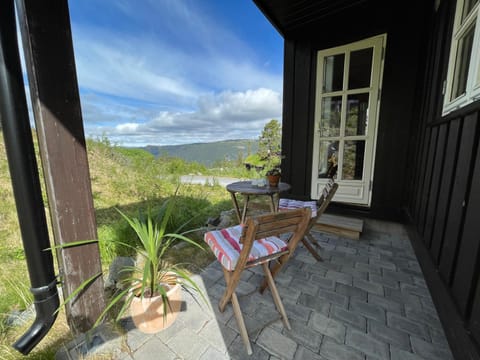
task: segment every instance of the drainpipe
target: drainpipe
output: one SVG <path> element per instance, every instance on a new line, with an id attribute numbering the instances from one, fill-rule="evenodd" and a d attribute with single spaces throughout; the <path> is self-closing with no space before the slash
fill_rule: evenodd
<path id="1" fill-rule="evenodd" d="M 33 295 L 36 314 L 34 322 L 24 335 L 13 344 L 14 348 L 26 356 L 42 339 L 46 335 L 56 319 L 56 311 L 59 306 L 59 298 L 56 285 L 57 281 L 54 271 L 52 251 L 46 249 L 50 247 L 47 225 L 32 137 L 32 131 L 30 125 L 17 43 L 14 6 L 13 0 L 0 0 L 0 115 L 15 200 L 24 249 L 31 283 L 31 291 Z"/>

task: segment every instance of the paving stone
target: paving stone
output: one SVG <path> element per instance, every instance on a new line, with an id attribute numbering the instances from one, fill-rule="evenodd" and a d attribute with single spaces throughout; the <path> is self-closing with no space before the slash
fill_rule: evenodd
<path id="1" fill-rule="evenodd" d="M 401 286 L 401 291 L 420 296 L 428 299 L 432 298 L 430 296 L 429 290 L 426 288 L 421 286 L 408 284 L 402 283 Z"/>
<path id="2" fill-rule="evenodd" d="M 350 298 L 354 298 L 366 301 L 368 293 L 366 291 L 359 288 L 347 285 L 341 284 L 336 284 L 336 288 L 335 291 L 337 294 L 341 294 L 346 296 Z"/>
<path id="3" fill-rule="evenodd" d="M 216 282 L 224 279 L 223 271 L 215 268 L 213 267 L 207 267 L 200 275 L 203 280 L 204 283 L 207 287 L 212 285 Z"/>
<path id="4" fill-rule="evenodd" d="M 401 271 L 394 271 L 386 269 L 382 269 L 382 274 L 384 278 L 405 283 L 413 283 L 413 279 L 412 276 Z"/>
<path id="5" fill-rule="evenodd" d="M 302 305 L 295 302 L 291 302 L 291 301 L 287 299 L 283 299 L 283 304 L 285 308 L 287 315 L 290 319 L 296 319 L 299 321 L 301 321 L 306 324 L 308 321 L 312 312 L 312 309 L 308 307 Z"/>
<path id="6" fill-rule="evenodd" d="M 297 346 L 297 343 L 291 339 L 272 329 L 267 327 L 260 334 L 256 343 L 261 347 L 271 354 L 275 355 L 281 359 L 286 359 L 286 360 L 294 358 Z"/>
<path id="7" fill-rule="evenodd" d="M 402 304 L 413 306 L 419 309 L 423 309 L 420 301 L 420 297 L 417 295 L 402 292 L 398 290 L 392 289 L 387 287 L 386 289 L 385 287 L 385 297 L 388 299 L 392 299 L 399 302 L 404 303 Z"/>
<path id="8" fill-rule="evenodd" d="M 429 329 L 430 331 L 431 338 L 433 343 L 439 346 L 446 347 L 444 348 L 449 348 L 448 342 L 447 340 L 443 329 L 438 329 L 440 330 L 434 329 Z"/>
<path id="9" fill-rule="evenodd" d="M 384 269 L 388 269 L 394 271 L 397 269 L 396 265 L 392 262 L 379 259 L 371 259 L 370 262 L 371 265 L 380 267 Z"/>
<path id="10" fill-rule="evenodd" d="M 351 274 L 346 274 L 336 271 L 332 270 L 328 270 L 325 276 L 325 277 L 334 281 L 338 283 L 344 284 L 347 285 L 352 285 L 353 278 Z"/>
<path id="11" fill-rule="evenodd" d="M 311 281 L 320 287 L 320 288 L 328 290 L 334 290 L 335 286 L 335 281 L 329 278 L 329 279 L 326 278 L 322 275 L 312 274 L 311 279 Z"/>
<path id="12" fill-rule="evenodd" d="M 212 320 L 198 333 L 201 337 L 218 351 L 222 353 L 226 353 L 227 349 L 237 336 L 237 332 L 223 324 L 218 323 L 214 320 Z"/>
<path id="13" fill-rule="evenodd" d="M 366 332 L 366 324 L 367 322 L 365 317 L 361 315 L 336 306 L 334 306 L 332 310 L 331 317 L 343 322 L 351 325 L 362 331 Z"/>
<path id="14" fill-rule="evenodd" d="M 355 278 L 353 281 L 353 286 L 364 290 L 370 293 L 377 294 L 375 295 L 383 296 L 384 294 L 384 289 L 382 285 L 378 284 L 368 281 L 366 281 L 362 279 Z"/>
<path id="15" fill-rule="evenodd" d="M 368 272 L 360 270 L 358 268 L 347 266 L 342 266 L 340 272 L 352 275 L 354 277 L 360 278 L 366 280 L 368 279 Z"/>
<path id="16" fill-rule="evenodd" d="M 298 300 L 298 304 L 304 305 L 306 307 L 313 310 L 314 311 L 327 315 L 329 314 L 330 308 L 331 306 L 329 302 L 317 297 L 306 294 L 301 294 Z"/>
<path id="17" fill-rule="evenodd" d="M 318 297 L 327 301 L 333 304 L 334 304 L 345 307 L 345 309 L 348 305 L 349 300 L 348 297 L 339 293 L 334 292 L 322 289 L 319 289 L 318 293 Z M 336 284 L 338 285 L 336 286 L 340 285 L 342 284 Z"/>
<path id="18" fill-rule="evenodd" d="M 251 356 L 247 354 L 246 348 L 240 335 L 239 335 L 234 341 L 228 350 L 228 355 L 230 359 L 235 360 L 269 360 L 270 354 L 250 340 L 251 347 L 253 352 Z"/>
<path id="19" fill-rule="evenodd" d="M 312 316 L 308 324 L 311 327 L 316 331 L 331 338 L 337 342 L 343 345 L 345 337 L 346 326 L 339 321 L 336 320 L 319 313 L 312 314 Z"/>
<path id="20" fill-rule="evenodd" d="M 309 278 L 310 272 L 307 270 L 302 269 L 290 266 L 291 267 L 285 267 L 282 271 L 284 274 L 292 277 L 292 281 L 294 281 L 293 278 L 298 279 L 308 280 Z"/>
<path id="21" fill-rule="evenodd" d="M 381 323 L 386 323 L 385 309 L 379 305 L 369 303 L 356 299 L 351 299 L 349 307 L 350 311 L 361 314 L 367 318 L 372 319 Z"/>
<path id="22" fill-rule="evenodd" d="M 292 319 L 290 321 L 291 327 L 291 331 L 285 328 L 282 332 L 285 336 L 289 337 L 297 343 L 317 353 L 318 353 L 323 336 L 321 334 L 305 324 L 301 322 Z"/>
<path id="23" fill-rule="evenodd" d="M 174 349 L 176 353 L 186 359 L 195 359 L 207 349 L 208 345 L 202 338 L 189 328 L 185 328 L 181 330 L 168 340 L 167 344 L 170 349 Z M 155 350 L 154 354 L 156 354 L 158 359 L 158 350 Z"/>
<path id="24" fill-rule="evenodd" d="M 387 325 L 392 328 L 403 331 L 413 336 L 416 336 L 426 340 L 430 340 L 430 336 L 426 326 L 421 323 L 408 319 L 405 317 L 400 316 L 396 314 L 387 312 Z"/>
<path id="25" fill-rule="evenodd" d="M 144 343 L 150 340 L 154 335 L 152 334 L 145 334 L 139 331 L 135 326 L 130 316 L 121 320 L 120 324 L 125 331 L 127 331 L 126 343 L 130 350 L 134 351 L 141 347 Z M 165 333 L 166 336 L 173 333 L 176 329 L 180 329 L 185 326 L 183 322 L 177 318 L 175 322 L 168 328 L 163 330 L 160 334 Z"/>
<path id="26" fill-rule="evenodd" d="M 342 254 L 342 256 L 335 255 L 331 257 L 331 262 L 336 264 L 337 265 L 353 267 L 355 264 L 355 260 L 350 257 L 349 257 L 346 255 Z"/>
<path id="27" fill-rule="evenodd" d="M 304 270 L 307 275 L 314 274 L 321 276 L 324 276 L 329 269 L 325 268 L 326 267 L 321 266 L 317 263 L 315 264 L 309 264 L 305 265 Z"/>
<path id="28" fill-rule="evenodd" d="M 348 328 L 346 336 L 346 344 L 366 354 L 371 357 L 383 360 L 389 358 L 389 349 L 388 345 L 384 342 L 368 336 L 365 332 L 361 332 L 357 330 L 352 328 Z"/>
<path id="29" fill-rule="evenodd" d="M 290 288 L 292 292 L 299 292 L 307 294 L 314 295 L 313 296 L 317 294 L 319 287 L 315 284 L 310 281 L 311 280 L 307 280 L 296 278 L 294 275 L 294 277 L 290 283 Z"/>
<path id="30" fill-rule="evenodd" d="M 369 279 L 370 281 L 395 289 L 399 289 L 400 285 L 399 281 L 394 280 L 389 278 L 386 278 L 382 276 L 374 274 L 370 274 Z"/>
<path id="31" fill-rule="evenodd" d="M 230 319 L 232 318 L 233 314 L 233 309 L 231 306 L 227 306 L 224 311 L 225 312 L 220 312 L 219 308 L 218 307 L 218 303 L 214 303 L 213 305 L 212 303 L 212 314 L 215 320 L 220 323 L 227 324 Z"/>
<path id="32" fill-rule="evenodd" d="M 408 333 L 385 326 L 385 324 L 372 320 L 368 320 L 368 333 L 377 339 L 378 339 L 389 344 L 394 345 L 400 349 L 407 351 L 411 351 L 410 341 Z"/>
<path id="33" fill-rule="evenodd" d="M 365 356 L 360 352 L 344 344 L 339 344 L 335 342 L 328 339 L 324 339 L 322 343 L 320 351 L 320 355 L 330 360 L 364 360 Z"/>
<path id="34" fill-rule="evenodd" d="M 137 350 L 134 354 L 134 358 L 148 360 L 154 360 L 158 359 L 159 354 L 161 354 L 162 359 L 170 360 L 177 359 L 176 353 L 163 343 L 160 339 L 156 338 L 152 338 Z"/>
<path id="35" fill-rule="evenodd" d="M 300 345 L 299 345 L 294 359 L 297 360 L 324 360 L 327 359 L 311 351 Z"/>
<path id="36" fill-rule="evenodd" d="M 413 352 L 426 359 L 437 360 L 447 360 L 454 359 L 449 349 L 440 348 L 434 344 L 427 342 L 416 337 L 412 336 L 411 341 Z"/>
<path id="37" fill-rule="evenodd" d="M 425 312 L 424 309 L 420 310 L 415 307 L 410 306 L 406 304 L 405 309 L 406 317 L 413 320 L 419 321 L 429 327 L 436 329 L 442 329 L 441 323 L 437 315 L 429 312 Z"/>
<path id="38" fill-rule="evenodd" d="M 340 245 L 336 247 L 337 252 L 338 251 L 343 252 L 347 254 L 357 254 L 357 250 L 353 247 L 349 247 Z"/>
<path id="39" fill-rule="evenodd" d="M 401 302 L 395 301 L 391 299 L 387 299 L 383 297 L 373 294 L 368 294 L 368 303 L 370 304 L 374 304 L 382 307 L 386 310 L 392 312 L 400 314 L 404 314 L 404 306 Z"/>
<path id="40" fill-rule="evenodd" d="M 225 353 L 220 352 L 217 350 L 211 347 L 209 347 L 199 358 L 199 360 L 224 360 L 229 359 L 229 356 Z M 162 355 L 162 360 L 163 358 L 163 353 Z"/>
<path id="41" fill-rule="evenodd" d="M 411 352 L 407 351 L 391 346 L 390 348 L 391 360 L 424 360 L 424 358 L 418 355 Z"/>
<path id="42" fill-rule="evenodd" d="M 254 314 L 250 316 L 250 315 L 243 314 L 243 317 L 250 339 L 254 341 L 258 336 L 261 331 L 267 326 L 275 322 L 282 324 L 280 315 L 274 308 L 260 307 L 258 311 Z M 239 333 L 238 325 L 235 317 L 231 317 L 233 318 L 227 323 L 227 326 Z"/>

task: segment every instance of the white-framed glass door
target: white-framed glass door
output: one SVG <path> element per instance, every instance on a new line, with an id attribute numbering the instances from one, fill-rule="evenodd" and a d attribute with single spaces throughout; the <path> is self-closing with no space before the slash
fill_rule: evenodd
<path id="1" fill-rule="evenodd" d="M 373 168 L 375 156 L 376 133 L 378 122 L 378 115 L 383 66 L 383 58 L 386 35 L 381 35 L 343 46 L 319 51 L 317 55 L 317 72 L 315 118 L 311 197 L 317 200 L 332 171 L 336 170 L 336 181 L 340 184 L 333 201 L 370 206 L 373 179 Z"/>

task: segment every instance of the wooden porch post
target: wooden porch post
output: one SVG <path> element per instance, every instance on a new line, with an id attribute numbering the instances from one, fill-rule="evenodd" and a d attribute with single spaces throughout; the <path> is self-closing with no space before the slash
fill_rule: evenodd
<path id="1" fill-rule="evenodd" d="M 84 240 L 97 239 L 97 234 L 89 171 L 74 57 L 68 6 L 67 0 L 60 0 L 47 2 L 34 0 L 16 0 L 22 36 L 34 114 L 47 191 L 55 241 L 57 245 Z M 97 243 L 57 250 L 64 297 L 65 298 L 87 279 L 102 271 Z M 74 301 L 66 305 L 67 320 L 71 329 L 75 333 L 87 331 L 94 323 L 105 306 L 103 280 L 101 276 Z"/>

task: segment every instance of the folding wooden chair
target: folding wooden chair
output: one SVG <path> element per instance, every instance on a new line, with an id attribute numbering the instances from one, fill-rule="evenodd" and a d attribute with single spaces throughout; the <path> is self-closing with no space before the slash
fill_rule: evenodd
<path id="1" fill-rule="evenodd" d="M 273 299 L 287 329 L 291 329 L 286 313 L 269 268 L 269 263 L 277 259 L 283 264 L 287 261 L 297 245 L 303 237 L 311 216 L 311 210 L 306 208 L 278 213 L 271 213 L 248 218 L 245 224 L 205 233 L 205 241 L 210 247 L 220 263 L 221 263 L 226 282 L 226 289 L 219 304 L 219 308 L 222 313 L 227 305 L 231 300 L 235 317 L 248 354 L 252 354 L 252 349 L 249 340 L 247 331 L 235 291 L 240 279 L 243 270 L 254 266 L 261 265 L 265 274 L 265 281 L 271 290 Z M 289 234 L 290 238 L 286 241 L 279 237 L 283 234 Z"/>
<path id="2" fill-rule="evenodd" d="M 294 209 L 308 207 L 312 209 L 312 217 L 306 229 L 305 235 L 302 239 L 302 242 L 307 249 L 318 262 L 323 260 L 314 247 L 320 247 L 316 239 L 312 236 L 311 231 L 317 221 L 325 211 L 338 188 L 338 184 L 334 182 L 333 178 L 330 178 L 323 190 L 320 199 L 317 201 L 302 201 L 290 199 L 285 199 L 283 198 L 279 200 L 279 211 L 291 210 Z"/>

